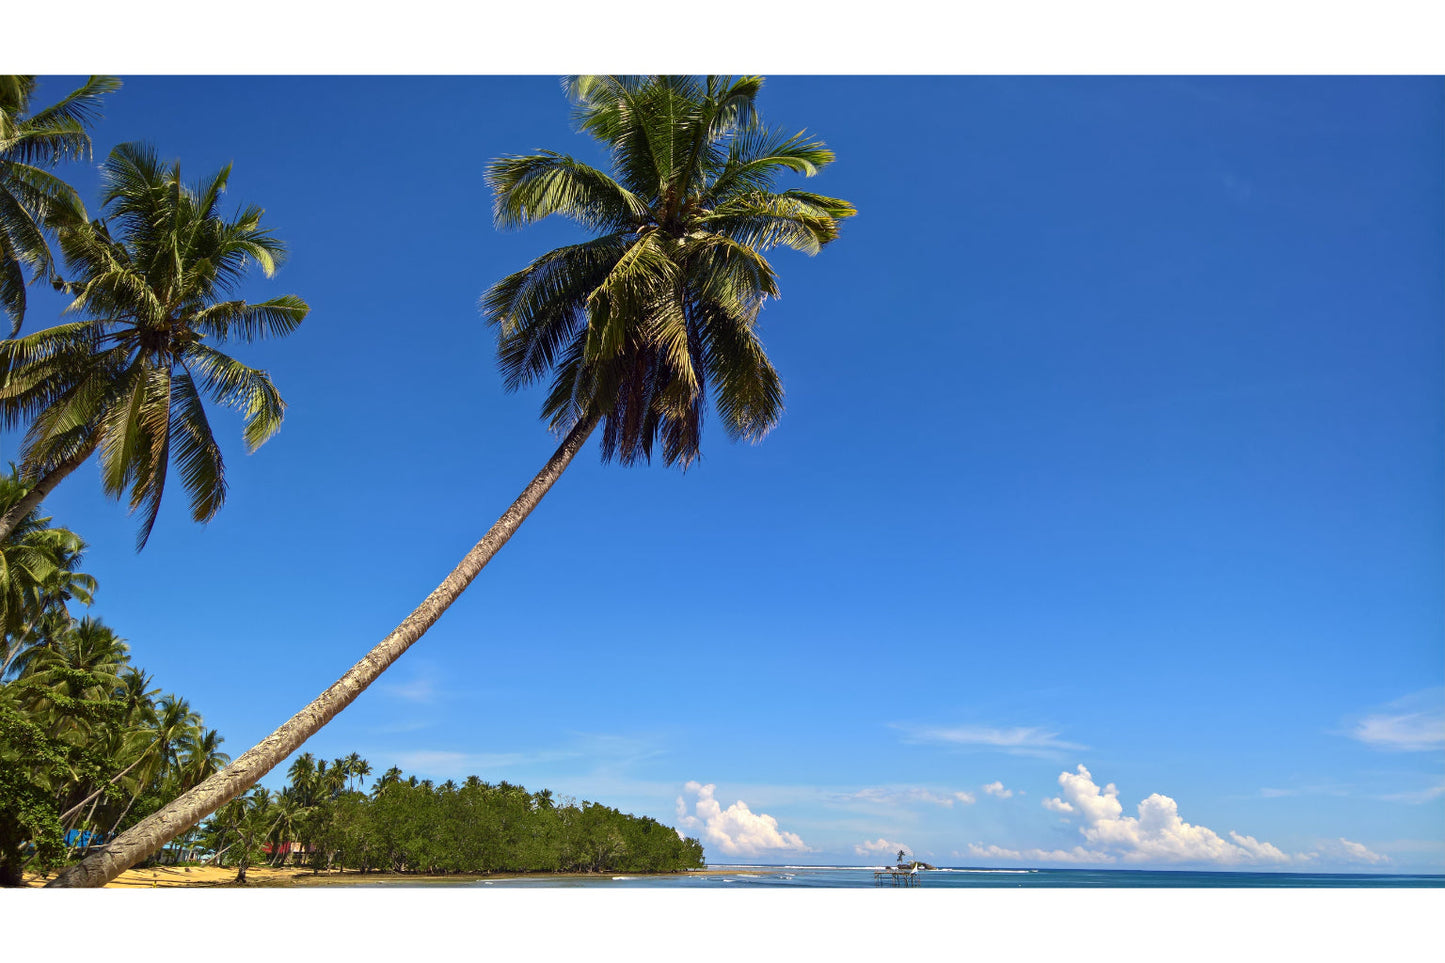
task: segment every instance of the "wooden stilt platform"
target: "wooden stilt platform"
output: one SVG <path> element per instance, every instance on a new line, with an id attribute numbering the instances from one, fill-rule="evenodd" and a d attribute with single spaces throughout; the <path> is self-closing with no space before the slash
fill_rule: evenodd
<path id="1" fill-rule="evenodd" d="M 894 887 L 920 887 L 922 880 L 922 872 L 912 870 L 888 869 L 874 872 L 875 886 L 881 886 L 890 885 Z"/>

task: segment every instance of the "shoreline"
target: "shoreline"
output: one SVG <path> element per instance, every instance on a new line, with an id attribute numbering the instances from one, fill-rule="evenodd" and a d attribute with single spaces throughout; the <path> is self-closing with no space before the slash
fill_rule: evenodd
<path id="1" fill-rule="evenodd" d="M 315 872 L 309 869 L 256 866 L 248 869 L 246 883 L 235 883 L 236 870 L 232 868 L 209 867 L 163 866 L 126 870 L 104 886 L 108 889 L 213 888 L 301 888 L 334 885 L 353 885 L 362 881 L 400 885 L 512 879 L 548 879 L 593 878 L 618 875 L 639 877 L 730 874 L 737 870 L 705 868 L 674 873 L 618 872 L 590 873 L 504 872 L 485 874 L 453 874 L 435 875 L 347 870 Z M 23 887 L 42 888 L 48 880 L 36 873 L 26 873 Z"/>

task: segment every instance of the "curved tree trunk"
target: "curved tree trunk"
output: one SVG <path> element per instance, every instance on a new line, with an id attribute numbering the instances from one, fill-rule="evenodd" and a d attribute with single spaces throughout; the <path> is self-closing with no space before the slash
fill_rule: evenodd
<path id="1" fill-rule="evenodd" d="M 398 627 L 380 642 L 334 684 L 265 739 L 220 771 L 65 871 L 47 885 L 63 887 L 102 886 L 235 797 L 246 791 L 354 700 L 434 624 L 518 528 L 568 466 L 596 426 L 597 418 L 588 418 L 572 429 L 541 471 L 485 535 L 441 583 Z"/>
<path id="2" fill-rule="evenodd" d="M 98 442 L 91 442 L 79 452 L 62 462 L 36 482 L 30 489 L 0 520 L 0 541 L 8 538 L 30 512 L 39 506 L 44 499 L 61 481 L 79 467 L 94 451 Z"/>

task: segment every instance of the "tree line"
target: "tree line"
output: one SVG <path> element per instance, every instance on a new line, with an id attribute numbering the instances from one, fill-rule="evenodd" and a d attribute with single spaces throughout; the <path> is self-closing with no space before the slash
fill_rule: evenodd
<path id="1" fill-rule="evenodd" d="M 437 875 L 512 872 L 678 872 L 704 866 L 702 844 L 649 817 L 634 816 L 600 804 L 555 798 L 551 790 L 532 792 L 504 781 L 492 785 L 473 774 L 460 783 L 407 777 L 395 766 L 378 776 L 368 794 L 356 788 L 371 766 L 355 753 L 328 763 L 304 752 L 290 766 L 287 785 L 275 793 L 260 786 L 221 807 L 203 826 L 197 838 L 219 864 L 236 868 L 239 882 L 254 865 L 308 867 L 312 869 Z"/>

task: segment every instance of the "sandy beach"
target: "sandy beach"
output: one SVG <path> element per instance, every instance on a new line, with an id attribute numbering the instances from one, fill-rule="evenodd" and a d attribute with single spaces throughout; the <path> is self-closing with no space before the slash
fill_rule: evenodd
<path id="1" fill-rule="evenodd" d="M 435 876 L 370 872 L 364 875 L 354 871 L 338 871 L 314 873 L 310 869 L 258 867 L 251 867 L 247 872 L 247 881 L 244 886 L 273 887 L 348 885 L 364 880 L 371 881 L 390 880 L 402 883 L 456 882 L 471 879 L 533 878 L 548 875 L 537 873 L 504 873 L 485 875 L 459 875 Z M 169 866 L 126 870 L 104 888 L 174 888 L 178 887 L 211 888 L 237 887 L 235 869 L 208 866 L 186 867 Z M 38 874 L 26 874 L 24 886 L 43 887 L 47 881 Z M 726 874 L 737 870 L 705 869 L 689 871 L 691 875 Z M 555 874 L 559 878 L 582 874 Z"/>

